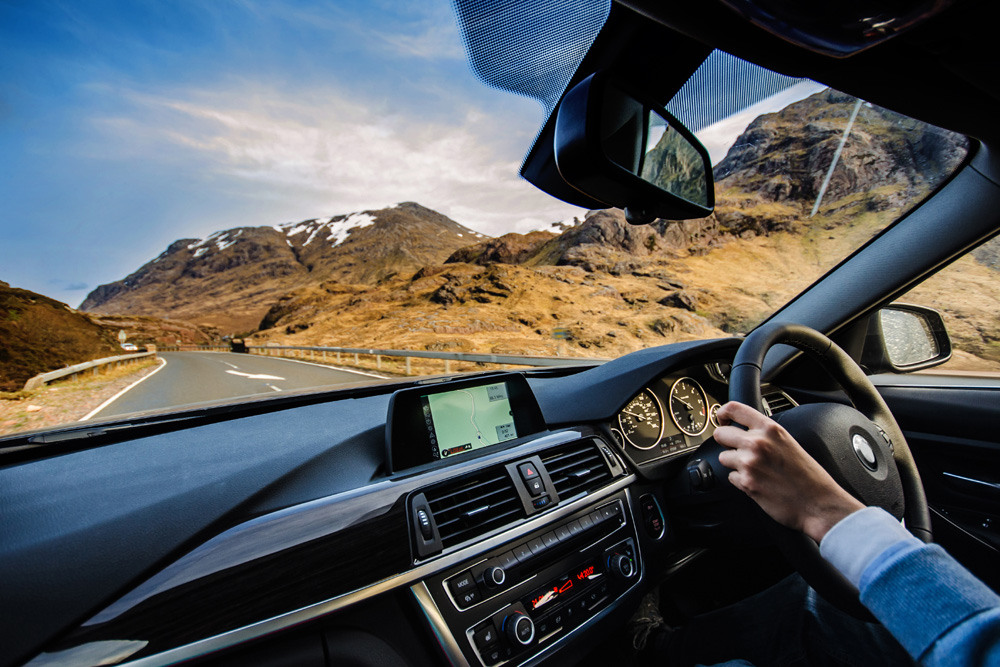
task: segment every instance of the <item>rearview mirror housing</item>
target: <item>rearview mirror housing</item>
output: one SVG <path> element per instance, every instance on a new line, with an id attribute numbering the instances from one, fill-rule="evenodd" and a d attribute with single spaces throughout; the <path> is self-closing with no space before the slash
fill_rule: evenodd
<path id="1" fill-rule="evenodd" d="M 905 303 L 894 303 L 877 311 L 870 319 L 862 363 L 873 373 L 887 372 L 904 373 L 928 368 L 942 364 L 952 357 L 952 345 L 941 314 L 934 309 Z"/>
<path id="2" fill-rule="evenodd" d="M 647 224 L 658 218 L 685 219 L 705 217 L 714 210 L 714 188 L 710 158 L 707 151 L 692 133 L 660 105 L 642 99 L 611 80 L 605 72 L 598 72 L 579 83 L 564 96 L 557 111 L 554 136 L 555 162 L 560 175 L 573 188 L 605 205 L 624 209 L 631 224 Z"/>

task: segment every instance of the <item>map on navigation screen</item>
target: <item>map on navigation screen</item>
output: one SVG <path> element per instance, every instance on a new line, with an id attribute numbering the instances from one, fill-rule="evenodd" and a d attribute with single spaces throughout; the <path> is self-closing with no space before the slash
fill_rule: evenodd
<path id="1" fill-rule="evenodd" d="M 442 458 L 511 440 L 517 436 L 506 383 L 502 383 L 480 386 L 428 395 L 421 397 L 425 421 L 429 434 L 434 458 Z"/>

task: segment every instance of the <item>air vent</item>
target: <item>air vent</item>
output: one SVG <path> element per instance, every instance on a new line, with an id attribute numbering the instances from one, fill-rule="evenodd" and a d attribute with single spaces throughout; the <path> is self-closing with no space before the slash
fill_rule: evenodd
<path id="1" fill-rule="evenodd" d="M 611 480 L 612 476 L 607 464 L 598 451 L 596 444 L 592 441 L 578 441 L 548 451 L 541 456 L 541 460 L 551 478 L 561 503 L 579 494 L 588 492 L 601 486 Z"/>
<path id="2" fill-rule="evenodd" d="M 524 516 L 524 512 L 513 483 L 503 467 L 498 467 L 476 473 L 424 491 L 428 504 L 441 537 L 442 545 L 446 547 L 472 539 Z"/>
<path id="3" fill-rule="evenodd" d="M 786 394 L 780 390 L 769 390 L 763 393 L 763 406 L 766 415 L 771 416 L 788 410 L 798 405 Z"/>

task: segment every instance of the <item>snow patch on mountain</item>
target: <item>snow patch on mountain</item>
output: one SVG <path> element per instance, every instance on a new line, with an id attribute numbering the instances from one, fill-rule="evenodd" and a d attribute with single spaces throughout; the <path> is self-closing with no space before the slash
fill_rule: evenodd
<path id="1" fill-rule="evenodd" d="M 345 241 L 352 230 L 370 226 L 376 222 L 375 217 L 368 213 L 354 213 L 339 221 L 329 223 L 327 227 L 331 233 L 327 236 L 327 241 L 333 241 L 331 247 L 337 247 Z"/>

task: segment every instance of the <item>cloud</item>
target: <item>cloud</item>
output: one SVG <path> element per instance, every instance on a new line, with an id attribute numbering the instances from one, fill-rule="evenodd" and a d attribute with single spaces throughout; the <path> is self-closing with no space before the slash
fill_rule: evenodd
<path id="1" fill-rule="evenodd" d="M 333 90 L 314 91 L 305 96 L 284 96 L 280 90 L 255 86 L 223 91 L 192 90 L 165 96 L 124 93 L 134 106 L 134 112 L 95 120 L 122 150 L 187 164 L 189 169 L 237 182 L 247 196 L 288 199 L 290 216 L 300 210 L 306 217 L 342 213 L 412 200 L 438 210 L 475 229 L 493 235 L 572 217 L 580 210 L 549 197 L 518 177 L 519 160 L 531 138 L 524 128 L 503 117 L 473 107 L 456 109 L 434 118 L 419 117 Z M 259 220 L 253 224 L 270 224 L 272 220 Z M 112 149 L 103 141 L 101 151 Z M 314 207 L 306 213 L 303 204 Z"/>
<path id="2" fill-rule="evenodd" d="M 68 281 L 64 279 L 53 278 L 46 281 L 48 285 L 63 291 L 80 291 L 87 290 L 89 287 L 88 283 L 76 281 Z"/>
<path id="3" fill-rule="evenodd" d="M 421 31 L 416 33 L 385 33 L 374 31 L 371 34 L 381 40 L 394 52 L 399 56 L 432 59 L 465 59 L 465 51 L 455 32 L 454 25 L 431 24 Z"/>

